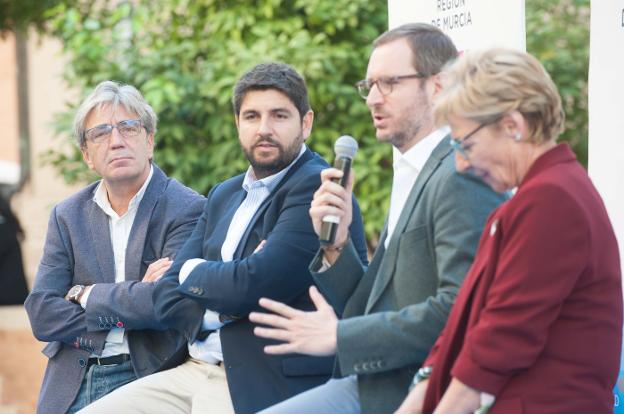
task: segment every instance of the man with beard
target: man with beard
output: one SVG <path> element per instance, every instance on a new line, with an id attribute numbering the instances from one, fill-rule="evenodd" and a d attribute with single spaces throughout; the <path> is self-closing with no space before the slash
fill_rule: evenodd
<path id="1" fill-rule="evenodd" d="M 156 312 L 163 324 L 179 331 L 188 339 L 190 358 L 182 365 L 135 382 L 88 407 L 85 413 L 138 412 L 161 413 L 222 412 L 252 413 L 325 382 L 333 369 L 333 357 L 312 357 L 297 355 L 271 356 L 264 354 L 263 348 L 271 342 L 253 335 L 253 327 L 246 316 L 257 307 L 259 297 L 271 297 L 302 311 L 315 309 L 306 293 L 313 281 L 307 267 L 319 246 L 308 211 L 314 192 L 320 184 L 320 172 L 328 166 L 320 157 L 309 150 L 304 143 L 311 133 L 313 114 L 309 106 L 305 82 L 293 68 L 280 62 L 257 65 L 244 75 L 235 85 L 233 103 L 239 139 L 250 166 L 247 172 L 216 185 L 208 195 L 206 208 L 191 236 L 179 253 L 173 265 L 156 287 L 154 295 Z M 354 218 L 350 231 L 358 259 L 366 263 L 366 251 L 362 223 L 357 205 L 353 202 Z"/>
<path id="2" fill-rule="evenodd" d="M 358 83 L 358 88 L 371 112 L 378 140 L 394 146 L 394 173 L 388 218 L 370 267 L 360 261 L 349 234 L 351 185 L 344 189 L 331 180 L 342 175 L 338 169 L 328 169 L 322 173 L 322 185 L 315 195 L 310 211 L 316 231 L 325 215 L 334 215 L 341 218 L 333 246 L 323 246 L 311 264 L 310 269 L 320 290 L 343 319 L 338 320 L 332 309 L 318 292 L 313 292 L 318 311 L 303 313 L 266 298 L 260 304 L 278 315 L 252 314 L 249 319 L 273 328 L 255 328 L 259 336 L 286 342 L 266 348 L 269 354 L 294 353 L 324 356 L 336 355 L 338 362 L 334 380 L 268 409 L 266 413 L 390 413 L 396 409 L 407 394 L 409 385 L 444 325 L 459 288 L 472 261 L 482 228 L 489 213 L 504 199 L 479 180 L 456 172 L 448 127 L 435 128 L 432 105 L 443 86 L 440 72 L 445 64 L 456 57 L 457 51 L 450 38 L 435 27 L 425 24 L 407 24 L 385 33 L 376 40 L 368 65 L 366 78 Z"/>

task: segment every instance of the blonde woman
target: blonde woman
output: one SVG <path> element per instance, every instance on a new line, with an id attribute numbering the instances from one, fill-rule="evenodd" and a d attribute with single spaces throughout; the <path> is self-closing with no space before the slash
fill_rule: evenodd
<path id="1" fill-rule="evenodd" d="M 555 143 L 564 125 L 561 100 L 549 75 L 534 57 L 517 51 L 497 49 L 467 53 L 448 70 L 448 84 L 436 107 L 437 122 L 450 124 L 458 171 L 475 174 L 497 191 L 517 190 L 514 196 L 491 215 L 484 229 L 476 256 L 441 336 L 415 378 L 415 386 L 399 410 L 400 413 L 469 413 L 489 410 L 489 414 L 540 413 L 613 413 L 613 389 L 617 377 L 622 333 L 622 299 L 620 265 L 616 240 L 601 198 L 568 145 Z"/>

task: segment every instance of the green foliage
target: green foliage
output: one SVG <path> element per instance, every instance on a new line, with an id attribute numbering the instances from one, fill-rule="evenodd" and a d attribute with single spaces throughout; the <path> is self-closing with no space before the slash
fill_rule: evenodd
<path id="1" fill-rule="evenodd" d="M 49 17 L 48 14 L 49 10 L 61 2 L 63 0 L 0 0 L 0 35 L 7 31 L 17 31 L 26 29 L 27 26 L 32 25 L 39 29 L 43 28 L 46 21 Z M 65 1 L 66 4 L 70 4 L 74 1 Z"/>
<path id="2" fill-rule="evenodd" d="M 537 57 L 551 75 L 560 92 L 566 114 L 566 131 L 562 134 L 561 139 L 570 143 L 580 162 L 587 166 L 588 124 L 588 75 L 589 53 L 589 27 L 590 9 L 589 0 L 526 0 L 527 51 Z"/>
<path id="3" fill-rule="evenodd" d="M 204 194 L 216 183 L 245 170 L 247 164 L 239 147 L 230 100 L 234 83 L 243 72 L 260 62 L 276 59 L 291 64 L 305 76 L 316 117 L 312 136 L 308 143 L 312 149 L 331 160 L 333 142 L 341 133 L 357 137 L 361 148 L 355 166 L 357 182 L 355 191 L 365 216 L 366 231 L 371 247 L 375 245 L 387 212 L 391 185 L 391 146 L 377 144 L 368 110 L 352 85 L 365 75 L 371 41 L 387 28 L 387 0 L 351 0 L 338 3 L 326 0 L 167 0 L 140 0 L 129 2 L 94 2 L 81 0 L 75 5 L 59 4 L 48 13 L 52 32 L 62 40 L 70 61 L 65 74 L 66 82 L 84 95 L 102 80 L 111 79 L 132 84 L 140 89 L 159 115 L 159 128 L 156 138 L 156 162 L 170 174 Z M 543 62 L 559 87 L 565 104 L 568 130 L 562 137 L 571 142 L 582 163 L 587 160 L 587 85 L 589 0 L 526 0 L 528 50 Z M 70 181 L 90 179 L 76 146 L 69 137 L 71 118 L 79 99 L 69 105 L 66 113 L 58 116 L 55 128 L 64 141 L 58 149 L 44 156 Z"/>
<path id="4" fill-rule="evenodd" d="M 232 89 L 236 81 L 246 70 L 263 61 L 276 60 L 290 63 L 306 78 L 312 106 L 316 115 L 309 146 L 327 158 L 333 158 L 332 142 L 343 133 L 357 137 L 362 149 L 358 155 L 356 193 L 366 214 L 366 232 L 372 238 L 381 229 L 387 209 L 391 180 L 390 147 L 377 145 L 369 112 L 353 85 L 365 75 L 371 41 L 387 28 L 387 4 L 385 0 L 351 0 L 340 5 L 326 0 L 260 0 L 251 2 L 242 0 L 183 0 L 163 1 L 143 0 L 95 6 L 85 2 L 77 7 L 58 6 L 53 12 L 51 27 L 54 34 L 61 38 L 70 61 L 65 74 L 66 82 L 84 95 L 102 80 L 111 79 L 136 85 L 159 116 L 155 160 L 166 172 L 204 194 L 215 184 L 245 170 L 247 166 L 238 142 L 231 102 Z M 74 144 L 72 152 L 63 147 L 45 155 L 45 159 L 59 168 L 66 179 L 82 180 L 83 163 Z M 69 141 L 70 116 L 57 117 L 57 131 Z M 79 103 L 78 99 L 67 108 L 70 115 Z"/>

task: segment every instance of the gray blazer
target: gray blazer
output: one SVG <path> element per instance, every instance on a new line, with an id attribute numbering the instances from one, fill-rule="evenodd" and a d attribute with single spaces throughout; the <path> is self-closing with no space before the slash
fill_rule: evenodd
<path id="1" fill-rule="evenodd" d="M 318 273 L 322 258 L 318 253 L 310 267 L 316 282 L 328 300 L 342 316 L 338 326 L 336 375 L 344 376 L 357 374 L 360 402 L 363 413 L 389 413 L 394 411 L 405 397 L 415 372 L 425 359 L 443 327 L 464 277 L 472 261 L 483 226 L 490 212 L 506 198 L 494 192 L 479 180 L 456 172 L 452 150 L 447 136 L 435 149 L 417 178 L 386 250 L 384 246 L 386 228 L 382 233 L 380 242 L 369 267 L 365 268 L 359 260 L 351 244 L 347 245 L 334 265 L 325 272 Z"/>
<path id="2" fill-rule="evenodd" d="M 86 371 L 86 363 L 91 353 L 101 354 L 107 333 L 114 326 L 122 326 L 126 329 L 131 357 L 136 375 L 141 377 L 178 364 L 186 357 L 186 342 L 177 332 L 168 330 L 158 323 L 153 311 L 152 293 L 154 284 L 140 282 L 149 264 L 162 257 L 173 257 L 191 233 L 204 207 L 205 198 L 167 176 L 154 165 L 154 173 L 138 209 L 129 238 L 126 254 L 125 282 L 115 283 L 114 261 L 108 218 L 93 200 L 94 191 L 98 183 L 93 183 L 55 206 L 50 217 L 45 247 L 33 289 L 25 303 L 35 338 L 49 343 L 42 352 L 49 358 L 38 402 L 38 413 L 65 413 L 76 396 Z M 96 285 L 91 291 L 85 311 L 80 305 L 64 300 L 64 296 L 74 284 Z"/>

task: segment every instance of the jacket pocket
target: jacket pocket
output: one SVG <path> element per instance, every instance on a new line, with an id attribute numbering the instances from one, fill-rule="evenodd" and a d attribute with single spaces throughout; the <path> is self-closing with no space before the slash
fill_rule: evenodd
<path id="1" fill-rule="evenodd" d="M 49 358 L 53 358 L 60 350 L 63 346 L 61 342 L 56 341 L 48 343 L 42 350 L 42 353 Z"/>
<path id="2" fill-rule="evenodd" d="M 282 371 L 285 376 L 290 377 L 331 375 L 334 364 L 334 357 L 311 357 L 303 356 L 301 357 L 296 357 L 286 358 L 282 360 Z"/>

